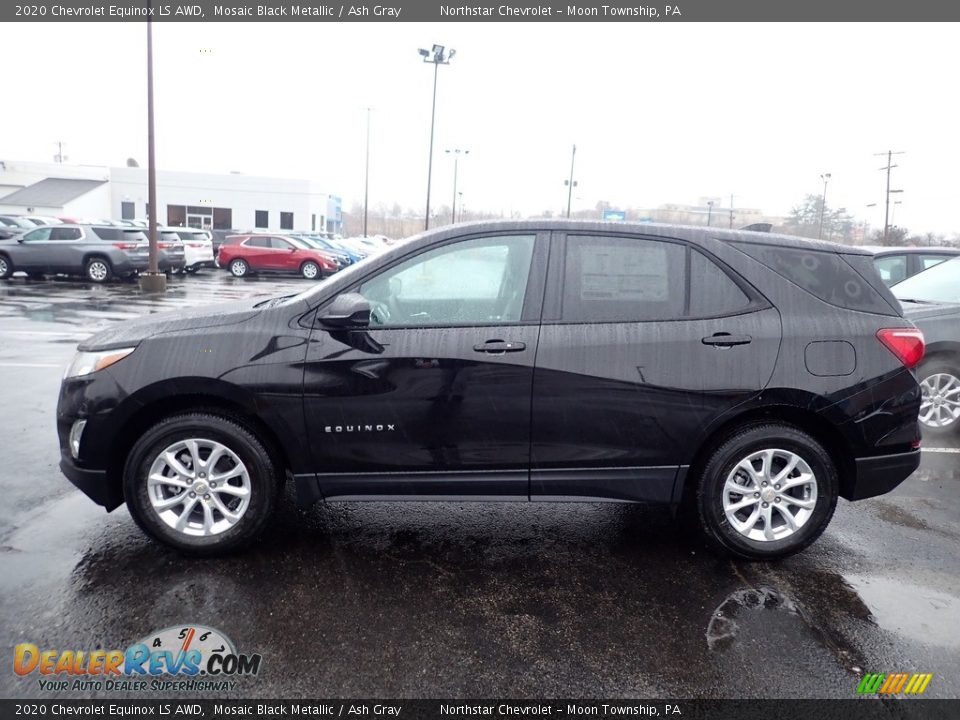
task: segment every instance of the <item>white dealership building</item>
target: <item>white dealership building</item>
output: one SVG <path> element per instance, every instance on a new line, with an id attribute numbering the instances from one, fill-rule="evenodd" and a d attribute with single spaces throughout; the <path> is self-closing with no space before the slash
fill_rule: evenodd
<path id="1" fill-rule="evenodd" d="M 158 222 L 173 226 L 190 226 L 211 229 L 261 229 L 341 232 L 341 198 L 320 190 L 309 180 L 253 176 L 237 173 L 218 174 L 157 170 Z M 82 219 L 135 219 L 147 217 L 147 168 L 92 166 L 0 160 L 0 213 L 44 215 Z"/>

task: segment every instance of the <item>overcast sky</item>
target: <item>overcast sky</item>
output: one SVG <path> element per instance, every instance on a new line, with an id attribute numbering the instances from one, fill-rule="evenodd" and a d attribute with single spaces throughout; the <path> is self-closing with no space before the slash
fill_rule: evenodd
<path id="1" fill-rule="evenodd" d="M 773 214 L 784 214 L 806 194 L 822 192 L 821 173 L 831 172 L 827 202 L 882 227 L 885 159 L 872 154 L 890 149 L 908 152 L 896 159 L 892 188 L 903 189 L 895 220 L 913 231 L 960 232 L 958 213 L 960 155 L 955 24 L 887 24 L 432 23 L 318 23 L 155 24 L 157 161 L 160 168 L 309 178 L 344 198 L 345 207 L 363 199 L 365 107 L 372 107 L 370 205 L 399 203 L 422 211 L 425 197 L 433 67 L 422 63 L 416 49 L 441 43 L 458 51 L 450 65 L 439 68 L 433 206 L 451 203 L 453 167 L 445 148 L 470 149 L 469 157 L 460 163 L 460 188 L 467 208 L 531 214 L 564 208 L 572 144 L 577 143 L 575 210 L 606 200 L 617 206 L 654 207 L 665 202 L 691 204 L 708 195 Z M 62 139 L 71 163 L 121 165 L 131 156 L 146 164 L 145 24 L 8 24 L 0 50 L 5 102 L 0 117 L 0 159 L 50 161 Z"/>

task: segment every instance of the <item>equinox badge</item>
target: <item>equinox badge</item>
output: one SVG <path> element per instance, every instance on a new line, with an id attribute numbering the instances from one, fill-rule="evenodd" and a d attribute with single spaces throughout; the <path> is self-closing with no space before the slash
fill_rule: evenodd
<path id="1" fill-rule="evenodd" d="M 395 425 L 391 424 L 382 424 L 372 425 L 369 424 L 365 425 L 347 425 L 325 426 L 325 433 L 337 433 L 370 432 L 386 432 L 395 430 Z"/>

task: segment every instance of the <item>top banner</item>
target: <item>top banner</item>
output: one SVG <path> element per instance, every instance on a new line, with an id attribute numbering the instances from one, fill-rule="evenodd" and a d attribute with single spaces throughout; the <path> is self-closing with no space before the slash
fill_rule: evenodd
<path id="1" fill-rule="evenodd" d="M 955 21 L 960 19 L 960 3 L 946 3 L 941 0 L 918 0 L 908 3 L 891 0 L 860 1 L 839 3 L 834 0 L 671 0 L 671 4 L 631 2 L 559 2 L 519 0 L 448 2 L 441 0 L 386 0 L 382 3 L 365 2 L 337 3 L 302 0 L 298 2 L 267 1 L 255 3 L 198 1 L 188 4 L 157 2 L 112 2 L 101 0 L 63 0 L 56 2 L 43 1 L 28 3 L 0 3 L 0 22 L 93 22 L 114 21 L 218 22 L 265 21 L 292 22 L 696 22 L 784 22 L 811 21 L 850 22 L 876 21 L 887 22 Z"/>

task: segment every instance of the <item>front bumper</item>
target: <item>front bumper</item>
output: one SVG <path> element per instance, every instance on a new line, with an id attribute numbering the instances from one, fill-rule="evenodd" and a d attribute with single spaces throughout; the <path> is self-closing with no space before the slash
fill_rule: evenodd
<path id="1" fill-rule="evenodd" d="M 96 503 L 102 506 L 109 512 L 120 506 L 124 501 L 122 490 L 119 484 L 107 482 L 107 474 L 105 470 L 90 469 L 79 467 L 66 450 L 61 451 L 60 467 L 61 471 L 73 485 L 79 489 Z"/>
<path id="2" fill-rule="evenodd" d="M 908 452 L 855 459 L 855 476 L 841 483 L 841 496 L 851 501 L 869 498 L 890 492 L 905 480 L 919 467 L 921 460 L 921 451 L 917 449 Z"/>

